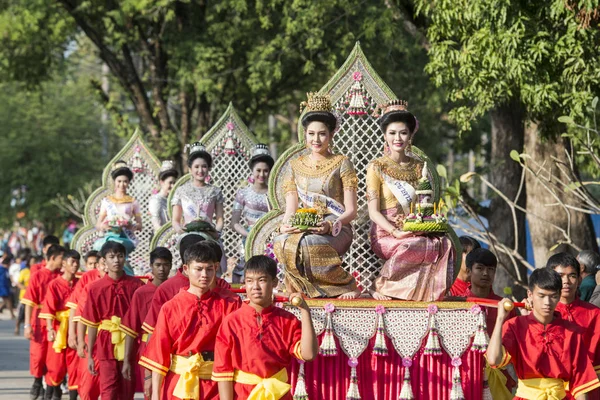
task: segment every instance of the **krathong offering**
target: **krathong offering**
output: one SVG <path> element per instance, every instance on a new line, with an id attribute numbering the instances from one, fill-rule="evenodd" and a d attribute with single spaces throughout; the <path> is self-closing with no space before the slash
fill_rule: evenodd
<path id="1" fill-rule="evenodd" d="M 322 217 L 315 208 L 303 208 L 298 210 L 290 220 L 290 225 L 295 227 L 302 231 L 308 230 L 310 228 L 317 227 L 322 220 Z"/>
<path id="2" fill-rule="evenodd" d="M 443 211 L 444 205 L 441 199 L 437 205 L 433 201 L 433 192 L 431 184 L 427 176 L 427 168 L 425 163 L 422 176 L 417 187 L 416 193 L 418 197 L 415 211 L 411 202 L 411 210 L 410 214 L 406 216 L 403 226 L 403 231 L 420 232 L 444 233 L 448 231 L 448 221 Z"/>

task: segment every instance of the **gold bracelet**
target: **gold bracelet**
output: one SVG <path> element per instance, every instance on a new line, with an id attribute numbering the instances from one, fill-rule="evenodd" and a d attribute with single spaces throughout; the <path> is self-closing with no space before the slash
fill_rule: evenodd
<path id="1" fill-rule="evenodd" d="M 323 221 L 327 223 L 329 228 L 327 232 L 325 233 L 331 233 L 332 231 L 332 225 L 331 221 L 325 220 L 327 221 Z"/>

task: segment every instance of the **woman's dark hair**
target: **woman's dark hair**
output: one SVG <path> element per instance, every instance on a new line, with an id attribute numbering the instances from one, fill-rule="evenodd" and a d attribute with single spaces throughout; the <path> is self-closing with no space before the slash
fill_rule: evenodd
<path id="1" fill-rule="evenodd" d="M 565 267 L 572 266 L 576 271 L 577 277 L 581 276 L 580 275 L 580 265 L 578 260 L 574 256 L 570 254 L 565 252 L 561 252 L 553 255 L 549 258 L 547 262 L 546 267 L 547 268 L 554 271 L 556 267 L 560 266 Z"/>
<path id="2" fill-rule="evenodd" d="M 270 276 L 275 280 L 277 279 L 277 263 L 271 258 L 267 256 L 263 255 L 259 255 L 251 257 L 246 263 L 244 270 L 244 274 L 248 274 L 248 272 L 256 272 L 260 273 L 263 272 Z"/>
<path id="3" fill-rule="evenodd" d="M 460 237 L 459 238 L 459 242 L 460 241 L 463 253 L 468 253 L 474 250 L 475 249 L 481 248 L 481 246 L 479 242 L 475 239 L 469 236 L 462 236 Z"/>
<path id="4" fill-rule="evenodd" d="M 249 166 L 252 171 L 256 165 L 257 164 L 262 162 L 267 164 L 270 171 L 273 167 L 275 162 L 273 158 L 271 156 L 267 155 L 257 155 L 259 156 L 252 157 L 249 162 Z"/>
<path id="5" fill-rule="evenodd" d="M 187 162 L 189 169 L 192 165 L 195 160 L 199 158 L 203 159 L 207 164 L 209 169 L 213 168 L 212 167 L 212 157 L 208 152 L 202 150 L 194 152 L 190 154 Z"/>
<path id="6" fill-rule="evenodd" d="M 337 120 L 333 113 L 325 111 L 312 111 L 306 113 L 302 118 L 302 125 L 306 131 L 308 125 L 312 122 L 316 121 L 324 123 L 328 128 L 330 133 L 334 132 L 337 124 Z"/>
<path id="7" fill-rule="evenodd" d="M 394 110 L 396 111 L 391 111 L 385 114 L 380 117 L 379 123 L 384 133 L 385 133 L 388 125 L 394 122 L 402 122 L 406 124 L 409 130 L 411 135 L 415 132 L 416 124 L 416 118 L 413 114 L 408 111 L 404 110 Z"/>
<path id="8" fill-rule="evenodd" d="M 126 257 L 126 250 L 124 246 L 120 243 L 113 241 L 107 241 L 102 247 L 100 251 L 100 254 L 101 258 L 106 258 L 107 255 L 111 253 L 116 254 L 122 254 Z"/>
<path id="9" fill-rule="evenodd" d="M 133 172 L 128 168 L 124 162 L 119 162 L 117 163 L 122 163 L 125 165 L 119 167 L 115 169 L 111 172 L 111 177 L 113 181 L 116 180 L 117 177 L 122 176 L 126 176 L 130 182 L 133 178 Z"/>
<path id="10" fill-rule="evenodd" d="M 221 257 L 219 257 L 215 250 L 214 246 L 209 243 L 212 241 L 205 241 L 194 244 L 187 249 L 184 256 L 185 262 L 188 265 L 193 262 L 210 263 L 215 263 L 220 261 Z"/>
<path id="11" fill-rule="evenodd" d="M 467 254 L 465 262 L 467 269 L 471 270 L 474 264 L 477 263 L 489 267 L 497 267 L 497 258 L 490 250 L 481 248 L 476 248 L 471 251 Z"/>
<path id="12" fill-rule="evenodd" d="M 529 283 L 528 287 L 530 291 L 533 291 L 536 285 L 539 289 L 547 290 L 556 292 L 560 292 L 562 287 L 562 281 L 560 275 L 553 270 L 548 268 L 538 268 L 532 272 L 529 278 Z"/>
<path id="13" fill-rule="evenodd" d="M 156 247 L 150 254 L 150 262 L 151 266 L 155 261 L 155 260 L 160 259 L 166 260 L 170 263 L 172 263 L 173 256 L 169 249 L 168 249 L 164 247 Z"/>
<path id="14" fill-rule="evenodd" d="M 179 175 L 178 171 L 174 169 L 169 169 L 171 170 L 166 170 L 159 173 L 159 180 L 162 181 L 163 181 L 171 177 L 175 178 L 175 180 L 177 179 Z"/>

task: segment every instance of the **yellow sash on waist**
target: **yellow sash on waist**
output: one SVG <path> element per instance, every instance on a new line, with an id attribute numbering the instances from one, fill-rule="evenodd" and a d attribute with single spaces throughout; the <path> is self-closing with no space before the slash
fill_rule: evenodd
<path id="1" fill-rule="evenodd" d="M 529 379 L 519 380 L 516 395 L 518 397 L 537 400 L 561 400 L 566 397 L 565 387 L 566 383 L 561 379 L 551 378 L 533 378 Z"/>
<path id="2" fill-rule="evenodd" d="M 147 343 L 149 338 L 149 337 L 148 333 L 144 333 L 142 336 L 141 341 Z"/>
<path id="3" fill-rule="evenodd" d="M 180 376 L 173 393 L 174 396 L 183 399 L 190 399 L 199 400 L 200 396 L 200 388 L 199 379 L 210 380 L 212 375 L 213 361 L 204 361 L 201 354 L 196 354 L 189 357 L 185 357 L 177 355 L 172 355 L 170 370 Z"/>
<path id="4" fill-rule="evenodd" d="M 102 320 L 99 329 L 109 331 L 111 334 L 111 342 L 114 346 L 114 356 L 116 360 L 120 361 L 124 360 L 125 340 L 126 334 L 119 329 L 121 318 L 116 316 L 112 316 L 110 320 Z"/>
<path id="5" fill-rule="evenodd" d="M 251 385 L 256 385 L 249 395 L 247 400 L 277 400 L 284 396 L 291 388 L 291 385 L 287 383 L 288 379 L 287 370 L 284 368 L 269 378 L 262 378 L 256 375 L 239 370 L 235 370 L 234 375 L 234 382 Z"/>
<path id="6" fill-rule="evenodd" d="M 58 330 L 57 330 L 55 339 L 52 346 L 56 353 L 61 353 L 67 346 L 68 324 L 69 314 L 69 310 L 64 311 L 56 312 L 55 317 L 60 323 Z"/>

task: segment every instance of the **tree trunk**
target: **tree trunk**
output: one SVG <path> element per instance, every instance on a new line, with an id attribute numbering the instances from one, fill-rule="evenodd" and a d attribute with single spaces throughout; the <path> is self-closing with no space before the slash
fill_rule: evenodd
<path id="1" fill-rule="evenodd" d="M 522 169 L 520 165 L 510 158 L 510 151 L 515 150 L 521 152 L 524 146 L 524 132 L 523 113 L 521 105 L 516 102 L 512 102 L 496 108 L 490 112 L 492 124 L 491 135 L 491 161 L 490 182 L 512 201 L 518 194 Z M 490 232 L 502 243 L 508 247 L 514 249 L 524 257 L 526 253 L 525 228 L 525 214 L 518 211 L 514 219 L 510 208 L 502 198 L 495 196 L 490 203 L 491 212 L 488 220 Z M 494 284 L 494 291 L 501 295 L 505 287 L 511 287 L 515 296 L 519 299 L 525 295 L 524 290 L 517 285 L 517 280 L 526 285 L 527 279 L 526 269 L 522 264 L 505 254 L 497 252 L 498 260 L 501 266 L 497 271 Z M 524 207 L 526 199 L 525 188 L 523 188 L 516 203 Z"/>
<path id="2" fill-rule="evenodd" d="M 534 252 L 535 264 L 538 268 L 544 266 L 549 256 L 553 253 L 561 251 L 568 251 L 575 255 L 578 253 L 577 249 L 597 251 L 597 245 L 590 215 L 572 210 L 568 210 L 559 205 L 549 205 L 561 202 L 577 207 L 582 205 L 581 200 L 571 193 L 565 192 L 561 186 L 554 190 L 556 197 L 544 186 L 553 184 L 548 180 L 549 174 L 542 172 L 538 173 L 537 168 L 531 167 L 538 174 L 537 178 L 533 173 L 527 173 L 526 178 L 527 190 L 528 220 Z M 526 129 L 525 149 L 527 154 L 536 162 L 550 170 L 551 176 L 562 177 L 563 182 L 569 183 L 575 180 L 571 174 L 565 175 L 560 171 L 567 171 L 567 167 L 559 169 L 559 162 L 569 163 L 565 152 L 567 143 L 561 138 L 548 140 L 544 140 L 540 137 L 537 124 L 531 122 Z M 550 225 L 556 225 L 566 231 L 565 234 Z M 559 243 L 563 243 L 551 252 L 548 250 Z M 534 217 L 541 216 L 544 220 Z"/>

